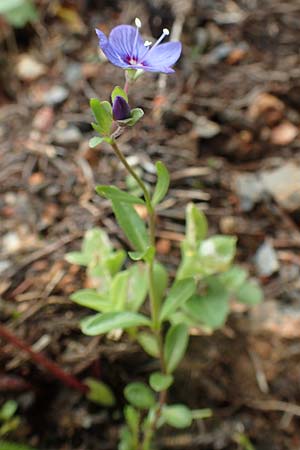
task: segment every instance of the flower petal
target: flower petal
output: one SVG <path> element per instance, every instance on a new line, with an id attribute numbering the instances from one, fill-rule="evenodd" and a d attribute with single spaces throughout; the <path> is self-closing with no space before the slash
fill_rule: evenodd
<path id="1" fill-rule="evenodd" d="M 169 67 L 176 63 L 180 56 L 182 48 L 181 42 L 167 42 L 169 43 L 161 44 L 154 48 L 149 50 L 142 62 L 144 70 L 153 71 L 158 71 L 168 73 L 174 72 L 174 70 Z"/>
<path id="2" fill-rule="evenodd" d="M 106 36 L 101 30 L 97 29 L 95 30 L 99 40 L 99 45 L 101 49 L 110 62 L 119 67 L 124 68 L 128 68 L 129 64 L 124 61 L 112 46 Z"/>
<path id="3" fill-rule="evenodd" d="M 114 101 L 113 104 L 112 111 L 113 109 L 113 118 L 116 120 L 124 120 L 130 118 L 130 110 L 129 106 L 127 102 L 124 98 L 120 96 L 116 96 Z"/>
<path id="4" fill-rule="evenodd" d="M 139 33 L 138 29 L 132 26 L 128 25 L 121 25 L 114 27 L 109 36 L 109 42 L 115 51 L 125 62 L 132 58 L 137 60 L 145 53 L 145 49 L 144 42 Z"/>

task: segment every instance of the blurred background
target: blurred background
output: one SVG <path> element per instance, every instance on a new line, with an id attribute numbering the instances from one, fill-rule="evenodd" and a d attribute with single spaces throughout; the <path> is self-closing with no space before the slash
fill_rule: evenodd
<path id="1" fill-rule="evenodd" d="M 165 162 L 172 175 L 170 192 L 159 213 L 157 250 L 159 258 L 174 272 L 180 256 L 180 243 L 183 239 L 185 205 L 192 200 L 206 213 L 212 232 L 238 236 L 238 261 L 260 280 L 265 292 L 265 301 L 252 310 L 233 304 L 230 319 L 224 328 L 210 336 L 195 333 L 187 359 L 180 368 L 172 396 L 174 403 L 184 401 L 192 408 L 213 408 L 214 417 L 183 433 L 167 430 L 158 438 L 161 449 L 298 450 L 300 446 L 300 120 L 300 5 L 298 0 L 118 0 L 39 1 L 19 0 L 0 0 L 0 321 L 37 351 L 42 351 L 64 370 L 79 377 L 96 376 L 109 383 L 116 393 L 119 403 L 113 411 L 93 405 L 78 392 L 67 388 L 4 338 L 0 338 L 0 409 L 8 401 L 13 401 L 13 414 L 8 418 L 0 412 L 0 433 L 13 440 L 47 450 L 115 450 L 122 417 L 122 388 L 130 379 L 147 377 L 151 363 L 134 344 L 125 340 L 114 342 L 82 336 L 77 323 L 87 312 L 69 301 L 70 294 L 88 284 L 83 271 L 63 260 L 66 252 L 78 249 L 85 231 L 95 226 L 105 226 L 116 246 L 127 245 L 113 218 L 109 204 L 95 194 L 94 185 L 115 183 L 124 188 L 124 173 L 106 143 L 95 150 L 87 146 L 92 133 L 89 100 L 92 96 L 107 100 L 114 85 L 124 85 L 124 71 L 111 65 L 98 50 L 95 26 L 107 33 L 118 24 L 133 24 L 135 16 L 141 18 L 143 38 L 151 40 L 160 36 L 162 28 L 169 27 L 172 38 L 183 42 L 183 53 L 174 75 L 145 74 L 131 90 L 131 107 L 143 107 L 145 115 L 137 127 L 121 136 L 120 143 L 130 163 L 139 167 L 149 185 L 155 182 L 154 162 L 159 159 Z"/>

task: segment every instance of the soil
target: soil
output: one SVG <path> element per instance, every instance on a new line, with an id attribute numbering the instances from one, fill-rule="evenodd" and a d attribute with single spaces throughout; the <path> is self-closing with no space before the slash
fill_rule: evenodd
<path id="1" fill-rule="evenodd" d="M 238 262 L 260 280 L 265 294 L 265 303 L 253 309 L 233 307 L 227 326 L 209 336 L 194 329 L 188 356 L 180 368 L 170 395 L 174 403 L 183 401 L 193 408 L 212 408 L 214 417 L 197 423 L 184 432 L 166 428 L 157 438 L 160 449 L 252 450 L 250 446 L 237 444 L 237 436 L 245 435 L 257 450 L 300 450 L 300 298 L 300 204 L 292 210 L 274 194 L 263 196 L 245 209 L 237 181 L 242 175 L 255 174 L 300 161 L 300 80 L 299 61 L 300 6 L 298 1 L 266 0 L 242 1 L 194 0 L 183 5 L 178 1 L 80 1 L 52 2 L 41 0 L 37 2 L 39 22 L 16 30 L 1 22 L 0 52 L 0 229 L 2 245 L 0 291 L 1 323 L 68 372 L 83 380 L 88 376 L 99 377 L 111 386 L 119 401 L 112 410 L 94 405 L 79 392 L 66 386 L 38 366 L 23 352 L 3 340 L 0 351 L 0 404 L 9 399 L 17 400 L 21 424 L 8 438 L 44 450 L 111 450 L 116 448 L 122 419 L 123 388 L 129 380 L 146 379 L 155 363 L 124 337 L 117 342 L 101 337 L 91 338 L 80 334 L 78 323 L 87 311 L 69 301 L 70 294 L 86 284 L 84 271 L 67 263 L 63 257 L 68 251 L 79 249 L 84 232 L 96 225 L 105 227 L 116 246 L 128 245 L 114 221 L 109 204 L 95 194 L 94 185 L 115 183 L 124 188 L 124 172 L 105 143 L 99 150 L 90 150 L 87 143 L 92 135 L 89 101 L 91 97 L 108 98 L 112 87 L 123 83 L 123 72 L 98 57 L 95 26 L 106 32 L 119 23 L 131 23 L 136 16 L 141 18 L 145 35 L 159 37 L 161 28 L 184 22 L 180 39 L 183 43 L 183 55 L 176 68 L 176 74 L 166 78 L 148 73 L 138 81 L 131 94 L 132 105 L 145 109 L 145 116 L 138 126 L 119 137 L 120 144 L 132 163 L 140 166 L 147 183 L 154 184 L 153 161 L 163 160 L 172 174 L 171 190 L 159 213 L 157 247 L 160 260 L 167 264 L 173 275 L 180 256 L 180 242 L 183 238 L 185 205 L 192 200 L 204 210 L 210 223 L 210 233 L 234 234 L 238 237 Z M 275 251 L 279 268 L 267 275 L 263 274 L 253 256 L 266 240 Z M 29 57 L 40 65 L 40 75 L 24 73 L 21 61 Z"/>

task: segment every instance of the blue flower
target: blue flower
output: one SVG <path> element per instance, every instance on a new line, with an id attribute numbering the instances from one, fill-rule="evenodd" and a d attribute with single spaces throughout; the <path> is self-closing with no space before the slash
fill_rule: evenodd
<path id="1" fill-rule="evenodd" d="M 113 102 L 112 110 L 113 112 L 113 116 L 114 120 L 124 120 L 130 118 L 131 114 L 130 108 L 126 100 L 121 96 L 116 96 Z"/>
<path id="2" fill-rule="evenodd" d="M 182 46 L 180 42 L 171 42 L 159 44 L 169 33 L 168 29 L 164 29 L 162 35 L 152 47 L 149 41 L 144 42 L 139 33 L 139 29 L 141 25 L 140 19 L 135 19 L 136 28 L 129 25 L 120 25 L 112 29 L 108 39 L 102 31 L 95 29 L 99 40 L 99 45 L 102 50 L 110 62 L 115 65 L 124 69 L 133 69 L 154 72 L 172 73 L 175 71 L 170 67 L 173 66 L 180 57 Z"/>

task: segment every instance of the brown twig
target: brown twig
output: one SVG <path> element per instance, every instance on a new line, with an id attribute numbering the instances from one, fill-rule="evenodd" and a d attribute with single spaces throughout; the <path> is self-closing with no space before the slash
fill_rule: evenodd
<path id="1" fill-rule="evenodd" d="M 14 335 L 7 327 L 0 323 L 0 336 L 4 339 L 9 342 L 15 347 L 26 352 L 35 363 L 42 367 L 49 372 L 56 378 L 63 382 L 67 386 L 68 386 L 82 393 L 83 394 L 87 394 L 89 390 L 88 386 L 86 385 L 70 374 L 67 373 L 58 366 L 57 364 L 50 360 L 41 353 L 40 352 L 36 352 L 25 342 L 19 338 Z"/>

